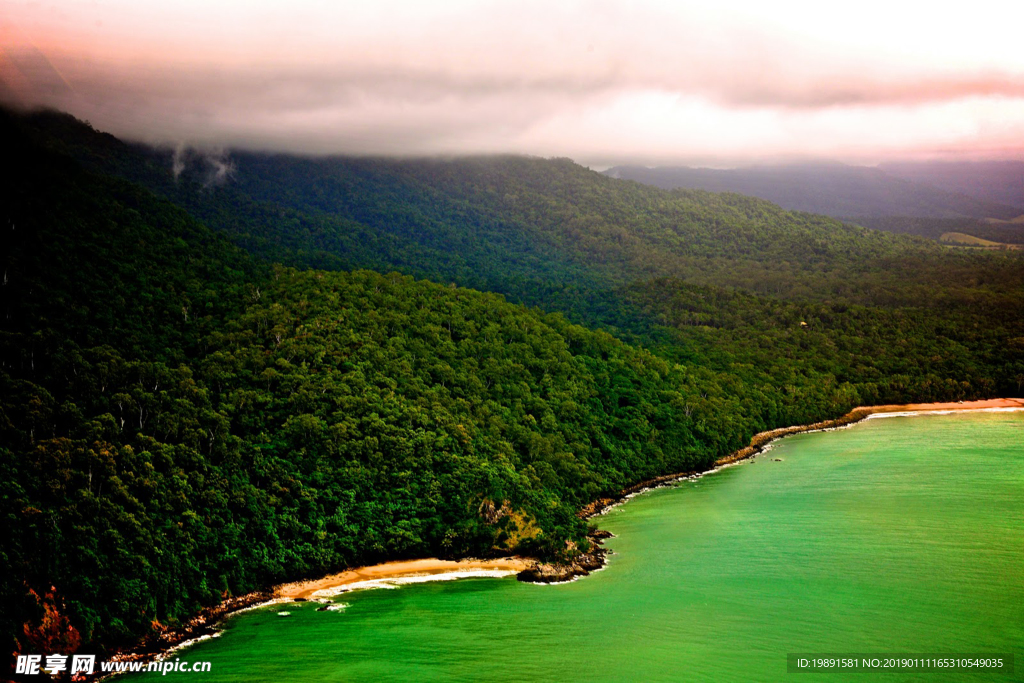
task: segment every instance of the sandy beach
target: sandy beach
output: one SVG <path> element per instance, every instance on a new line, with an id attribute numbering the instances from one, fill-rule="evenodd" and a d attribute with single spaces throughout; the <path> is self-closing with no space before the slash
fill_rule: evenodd
<path id="1" fill-rule="evenodd" d="M 494 576 L 517 573 L 532 565 L 532 561 L 517 557 L 481 560 L 469 559 L 455 561 L 432 558 L 391 562 L 348 570 L 321 578 L 278 585 L 274 590 L 274 596 L 281 598 L 313 598 L 318 593 L 328 594 L 337 593 L 338 588 L 377 585 L 383 580 L 416 577 L 428 577 L 432 579 L 490 575 Z"/>
<path id="2" fill-rule="evenodd" d="M 901 412 L 925 412 L 944 411 L 983 410 L 1013 408 L 1024 408 L 1024 399 L 1016 398 L 1000 398 L 995 399 L 961 402 L 927 403 L 899 405 L 887 405 L 855 408 L 852 412 L 865 411 L 869 414 Z"/>

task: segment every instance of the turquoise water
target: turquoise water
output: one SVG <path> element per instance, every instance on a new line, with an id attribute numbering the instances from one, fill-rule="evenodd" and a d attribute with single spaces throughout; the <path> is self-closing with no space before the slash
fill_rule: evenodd
<path id="1" fill-rule="evenodd" d="M 616 552 L 605 570 L 570 584 L 547 586 L 522 584 L 513 579 L 471 579 L 351 593 L 338 598 L 350 606 L 339 612 L 316 612 L 312 603 L 258 609 L 229 619 L 223 635 L 177 654 L 182 659 L 212 661 L 211 674 L 168 674 L 193 680 L 240 681 L 470 681 L 482 680 L 591 681 L 769 681 L 787 678 L 787 652 L 1014 653 L 1016 674 L 969 671 L 927 673 L 807 674 L 797 680 L 868 680 L 989 681 L 1024 680 L 1024 412 L 916 416 L 867 420 L 847 430 L 791 436 L 750 462 L 635 498 L 596 520 L 618 536 L 606 544 Z M 289 619 L 275 616 L 282 608 L 293 612 Z"/>

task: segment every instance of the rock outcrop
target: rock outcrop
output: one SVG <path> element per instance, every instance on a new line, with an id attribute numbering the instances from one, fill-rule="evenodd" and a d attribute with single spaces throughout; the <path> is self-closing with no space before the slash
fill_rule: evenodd
<path id="1" fill-rule="evenodd" d="M 610 551 L 602 547 L 604 540 L 614 536 L 610 532 L 603 530 L 594 530 L 588 536 L 589 551 L 576 555 L 571 561 L 560 563 L 538 563 L 520 572 L 517 576 L 518 581 L 540 583 L 556 583 L 569 581 L 577 577 L 584 576 L 603 567 Z"/>

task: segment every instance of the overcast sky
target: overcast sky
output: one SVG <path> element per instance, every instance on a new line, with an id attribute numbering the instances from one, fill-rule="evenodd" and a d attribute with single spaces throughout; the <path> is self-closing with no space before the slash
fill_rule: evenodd
<path id="1" fill-rule="evenodd" d="M 867 164 L 894 158 L 1024 158 L 1024 53 L 1020 39 L 1024 10 L 1007 1 L 958 4 L 867 0 L 858 3 L 765 1 L 739 2 L 713 8 L 711 2 L 518 2 L 179 0 L 158 3 L 141 0 L 0 0 L 0 97 L 61 108 L 121 137 L 160 143 L 324 153 L 444 154 L 503 152 L 569 157 L 595 167 L 620 163 L 728 165 L 821 157 Z"/>

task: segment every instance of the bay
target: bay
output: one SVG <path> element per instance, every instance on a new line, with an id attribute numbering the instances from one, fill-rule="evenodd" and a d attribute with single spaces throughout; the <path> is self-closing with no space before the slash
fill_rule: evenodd
<path id="1" fill-rule="evenodd" d="M 272 606 L 237 615 L 225 622 L 223 635 L 177 653 L 171 658 L 212 662 L 209 674 L 176 674 L 197 681 L 447 681 L 506 680 L 565 681 L 745 681 L 787 679 L 787 652 L 1014 653 L 1017 674 L 962 670 L 931 673 L 807 674 L 812 681 L 855 680 L 1022 680 L 1024 660 L 1024 412 L 979 412 L 870 419 L 844 430 L 796 435 L 779 441 L 768 452 L 742 464 L 636 497 L 594 521 L 617 536 L 606 543 L 614 552 L 606 569 L 569 584 L 546 586 L 519 583 L 514 579 L 469 579 L 349 593 L 338 597 L 346 609 L 319 613 L 314 602 Z"/>

